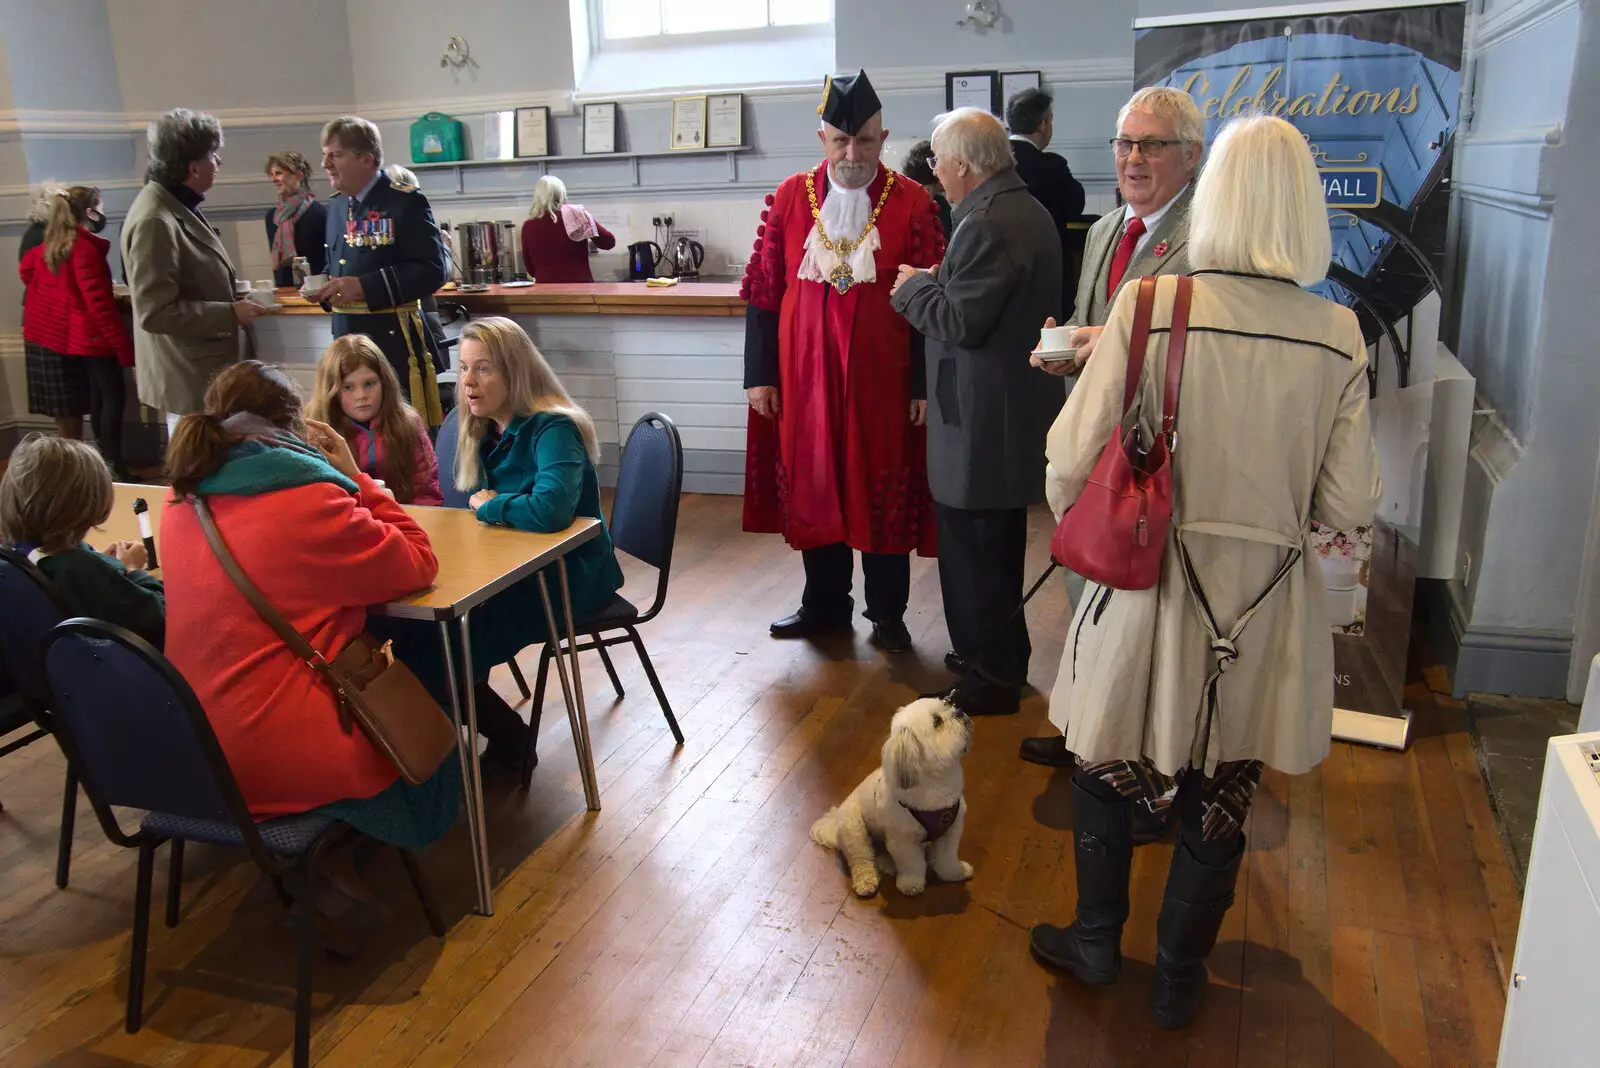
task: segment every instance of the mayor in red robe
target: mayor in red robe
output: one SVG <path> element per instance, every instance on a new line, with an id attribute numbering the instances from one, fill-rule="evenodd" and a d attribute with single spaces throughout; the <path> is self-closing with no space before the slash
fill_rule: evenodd
<path id="1" fill-rule="evenodd" d="M 909 554 L 936 555 L 935 521 L 926 476 L 923 340 L 889 305 L 899 263 L 935 265 L 943 254 L 944 240 L 937 208 L 925 189 L 879 163 L 885 137 L 880 104 L 864 72 L 826 81 L 819 134 L 828 158 L 814 170 L 789 177 L 769 197 L 741 291 L 747 305 L 744 382 L 749 400 L 743 529 L 782 535 L 802 556 L 807 581 L 799 611 L 771 625 L 774 637 L 802 637 L 852 628 L 854 552 L 861 552 L 866 610 L 875 644 L 892 652 L 911 648 L 903 618 L 909 595 Z"/>

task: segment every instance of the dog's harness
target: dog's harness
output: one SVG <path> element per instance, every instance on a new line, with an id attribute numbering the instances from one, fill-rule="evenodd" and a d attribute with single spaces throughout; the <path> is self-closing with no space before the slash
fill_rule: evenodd
<path id="1" fill-rule="evenodd" d="M 960 798 L 954 804 L 937 810 L 922 810 L 910 807 L 904 801 L 900 802 L 925 830 L 927 836 L 926 841 L 931 842 L 943 836 L 953 825 L 959 813 Z"/>

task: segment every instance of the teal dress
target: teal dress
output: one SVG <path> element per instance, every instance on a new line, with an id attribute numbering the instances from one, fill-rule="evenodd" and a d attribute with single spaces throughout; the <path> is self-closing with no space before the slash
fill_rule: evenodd
<path id="1" fill-rule="evenodd" d="M 565 415 L 545 412 L 513 419 L 503 432 L 492 428 L 480 444 L 481 486 L 497 494 L 476 511 L 478 521 L 538 533 L 553 533 L 566 529 L 578 516 L 600 519 L 601 533 L 569 553 L 566 560 L 574 619 L 580 619 L 607 604 L 624 582 L 601 509 L 598 475 L 575 423 Z M 491 668 L 514 658 L 522 649 L 548 640 L 544 609 L 536 576 L 529 576 L 471 611 L 470 628 L 474 682 L 486 678 Z M 447 708 L 449 694 L 437 624 L 373 618 L 372 628 L 395 640 L 395 651 Z M 563 627 L 558 571 L 554 566 L 546 569 L 558 627 Z M 461 669 L 460 648 L 455 649 L 457 671 Z M 460 630 L 451 626 L 453 643 Z"/>

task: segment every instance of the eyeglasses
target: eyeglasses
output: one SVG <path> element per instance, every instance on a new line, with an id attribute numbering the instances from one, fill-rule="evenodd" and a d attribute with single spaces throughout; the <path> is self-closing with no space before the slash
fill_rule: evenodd
<path id="1" fill-rule="evenodd" d="M 1124 138 L 1112 138 L 1109 142 L 1118 158 L 1128 158 L 1136 145 L 1143 157 L 1153 157 L 1163 152 L 1168 147 L 1186 143 L 1180 140 L 1143 139 L 1137 141 Z"/>

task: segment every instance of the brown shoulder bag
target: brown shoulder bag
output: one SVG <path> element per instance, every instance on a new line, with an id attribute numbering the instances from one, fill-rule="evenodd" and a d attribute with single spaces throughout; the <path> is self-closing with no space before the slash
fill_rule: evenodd
<path id="1" fill-rule="evenodd" d="M 381 643 L 363 631 L 329 663 L 266 599 L 245 574 L 227 547 L 204 498 L 194 500 L 203 534 L 230 579 L 258 614 L 307 665 L 320 674 L 333 691 L 340 724 L 346 735 L 357 725 L 376 748 L 387 757 L 405 781 L 416 786 L 430 779 L 457 744 L 457 728 L 411 670 L 392 656 L 389 642 Z"/>

